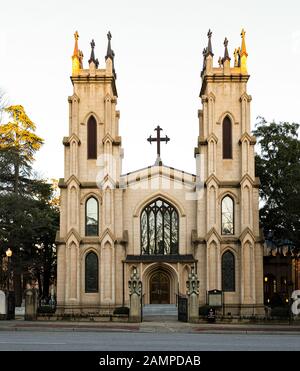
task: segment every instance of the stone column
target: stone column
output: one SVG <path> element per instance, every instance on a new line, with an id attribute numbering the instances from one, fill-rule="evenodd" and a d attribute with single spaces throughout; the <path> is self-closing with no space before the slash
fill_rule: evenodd
<path id="1" fill-rule="evenodd" d="M 133 272 L 131 275 L 129 282 L 128 281 L 129 287 L 130 302 L 129 321 L 131 322 L 141 322 L 141 304 L 142 286 L 142 282 L 140 281 L 138 272 L 136 267 L 134 267 Z"/>
<path id="2" fill-rule="evenodd" d="M 38 291 L 35 289 L 26 289 L 25 292 L 25 320 L 36 320 L 37 318 L 38 298 Z"/>
<path id="3" fill-rule="evenodd" d="M 194 267 L 191 268 L 191 272 L 189 275 L 187 283 L 188 307 L 188 321 L 192 323 L 198 322 L 199 316 L 199 281 Z"/>

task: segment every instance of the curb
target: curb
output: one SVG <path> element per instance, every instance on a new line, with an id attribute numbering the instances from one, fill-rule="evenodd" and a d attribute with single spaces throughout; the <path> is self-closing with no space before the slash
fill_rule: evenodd
<path id="1" fill-rule="evenodd" d="M 111 332 L 134 333 L 185 333 L 202 335 L 200 334 L 219 334 L 252 335 L 287 335 L 300 336 L 300 329 L 296 328 L 284 329 L 211 329 L 205 329 L 189 327 L 177 327 L 156 326 L 143 328 L 142 326 L 136 326 L 128 327 L 122 326 L 118 327 L 98 326 L 58 326 L 27 326 L 0 326 L 0 334 L 5 331 L 24 332 L 75 332 Z"/>

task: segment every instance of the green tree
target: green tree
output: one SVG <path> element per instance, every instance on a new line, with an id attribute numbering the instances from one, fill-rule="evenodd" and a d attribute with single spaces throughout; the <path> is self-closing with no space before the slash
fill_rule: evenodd
<path id="1" fill-rule="evenodd" d="M 282 122 L 276 123 L 275 121 L 268 123 L 264 118 L 260 117 L 253 134 L 258 138 L 260 153 L 256 155 L 256 175 L 260 177 L 261 184 L 260 191 L 260 195 L 262 202 L 262 206 L 260 210 L 260 221 L 265 231 L 274 231 L 274 239 L 290 239 L 299 249 L 300 245 L 300 142 L 298 137 L 299 127 L 297 123 Z"/>
<path id="2" fill-rule="evenodd" d="M 2 257 L 9 246 L 13 251 L 12 263 L 14 270 L 14 287 L 16 294 L 16 304 L 20 305 L 22 297 L 22 291 L 21 277 L 35 278 L 39 280 L 40 295 L 48 296 L 49 281 L 55 267 L 55 233 L 58 228 L 58 210 L 57 203 L 53 202 L 54 195 L 52 185 L 33 176 L 32 165 L 35 153 L 39 150 L 43 142 L 41 138 L 35 134 L 36 127 L 27 115 L 22 106 L 11 106 L 3 110 L 9 115 L 10 119 L 8 123 L 0 125 L 0 245 Z"/>
<path id="3" fill-rule="evenodd" d="M 55 240 L 55 235 L 58 228 L 59 214 L 57 206 L 53 205 L 51 201 L 53 197 L 51 184 L 43 184 L 43 192 L 38 193 L 39 197 L 26 197 L 10 193 L 0 196 L 0 241 L 3 256 L 8 246 L 13 250 L 14 286 L 16 293 L 16 297 L 18 304 L 20 304 L 22 293 L 22 288 L 20 279 L 21 275 L 29 279 L 37 279 L 39 282 L 40 296 L 48 296 L 50 278 L 55 274 L 56 261 Z M 45 187 L 48 187 L 48 197 L 46 197 Z"/>
<path id="4" fill-rule="evenodd" d="M 10 120 L 8 123 L 0 125 L 0 151 L 4 154 L 0 163 L 0 170 L 2 170 L 2 190 L 8 191 L 12 191 L 17 194 L 24 194 L 29 192 L 26 186 L 28 183 L 28 178 L 31 174 L 31 166 L 34 159 L 34 155 L 40 148 L 44 140 L 35 134 L 36 126 L 27 115 L 24 108 L 20 105 L 6 107 L 4 111 L 9 114 Z"/>

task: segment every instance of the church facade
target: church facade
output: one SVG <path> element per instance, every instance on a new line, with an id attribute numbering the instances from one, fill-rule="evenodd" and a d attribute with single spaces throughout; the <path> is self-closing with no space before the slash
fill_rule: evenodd
<path id="1" fill-rule="evenodd" d="M 158 156 L 155 165 L 127 174 L 122 174 L 122 142 L 119 130 L 120 113 L 117 109 L 117 92 L 113 50 L 109 33 L 105 68 L 98 68 L 98 61 L 95 57 L 93 40 L 89 68 L 83 69 L 83 54 L 78 48 L 78 34 L 75 32 L 75 45 L 72 60 L 72 73 L 73 95 L 69 97 L 69 136 L 62 139 L 65 150 L 64 163 L 64 178 L 59 181 L 61 192 L 60 229 L 57 235 L 57 312 L 62 313 L 111 313 L 114 308 L 129 305 L 128 281 L 133 269 L 137 268 L 142 282 L 143 304 L 176 304 L 177 295 L 186 295 L 186 282 L 192 266 L 196 270 L 199 280 L 199 306 L 207 304 L 207 291 L 216 289 L 223 291 L 224 314 L 239 315 L 259 315 L 263 313 L 263 249 L 259 232 L 258 205 L 259 180 L 255 177 L 254 154 L 255 137 L 251 136 L 250 123 L 250 109 L 251 97 L 247 92 L 248 73 L 245 34 L 243 30 L 241 45 L 234 53 L 234 61 L 229 56 L 226 38 L 224 44 L 224 57 L 219 59 L 219 67 L 213 66 L 212 33 L 208 32 L 208 45 L 203 52 L 202 84 L 200 94 L 202 107 L 198 112 L 199 123 L 195 130 L 195 175 L 163 165 L 159 155 L 160 141 L 169 139 L 160 137 L 160 127 L 156 129 L 157 137 L 148 139 L 158 143 Z"/>

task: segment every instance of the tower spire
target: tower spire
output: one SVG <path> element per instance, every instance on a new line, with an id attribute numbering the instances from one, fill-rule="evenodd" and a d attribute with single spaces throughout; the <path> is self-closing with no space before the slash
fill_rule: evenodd
<path id="1" fill-rule="evenodd" d="M 111 42 L 112 36 L 110 30 L 107 34 L 108 41 L 107 52 L 107 53 L 105 57 L 106 62 L 108 58 L 111 59 L 112 63 L 112 71 L 115 78 L 117 78 L 116 71 L 115 73 L 114 60 L 115 54 L 111 47 Z"/>
<path id="2" fill-rule="evenodd" d="M 227 61 L 226 60 L 230 61 L 232 59 L 229 57 L 228 46 L 228 41 L 227 37 L 225 37 L 224 44 L 225 48 L 223 62 Z"/>
<path id="3" fill-rule="evenodd" d="M 78 47 L 78 43 L 79 35 L 77 30 L 74 34 L 75 43 L 74 48 L 73 57 L 76 56 L 78 56 L 79 51 Z"/>
<path id="4" fill-rule="evenodd" d="M 246 48 L 245 36 L 246 32 L 243 28 L 242 30 L 241 33 L 242 40 L 241 47 L 240 56 L 246 55 L 244 56 L 248 57 L 248 54 Z"/>
<path id="5" fill-rule="evenodd" d="M 248 54 L 246 48 L 245 35 L 246 33 L 244 29 L 242 29 L 241 34 L 242 41 L 241 45 L 240 54 L 240 61 L 241 73 L 243 74 L 247 74 L 247 60 Z"/>
<path id="6" fill-rule="evenodd" d="M 202 74 L 206 68 L 206 62 L 207 48 L 204 48 L 202 53 L 203 57 L 203 63 Z"/>
<path id="7" fill-rule="evenodd" d="M 107 53 L 105 59 L 106 61 L 109 57 L 110 58 L 113 60 L 114 56 L 113 49 L 112 51 L 111 44 L 111 40 L 112 36 L 110 30 L 107 35 L 108 41 Z"/>
<path id="8" fill-rule="evenodd" d="M 207 52 L 207 56 L 210 55 L 213 57 L 214 55 L 212 49 L 211 36 L 212 38 L 212 31 L 209 29 L 207 36 L 208 36 L 208 43 Z"/>
<path id="9" fill-rule="evenodd" d="M 72 75 L 78 74 L 80 67 L 82 63 L 82 57 L 80 52 L 78 48 L 78 43 L 79 35 L 77 30 L 74 34 L 75 43 L 74 48 L 72 59 Z"/>
<path id="10" fill-rule="evenodd" d="M 91 53 L 90 58 L 88 62 L 89 62 L 89 64 L 93 62 L 95 65 L 97 69 L 99 64 L 98 58 L 97 60 L 95 57 L 94 51 L 95 45 L 94 39 L 93 38 L 90 44 L 91 46 Z"/>

